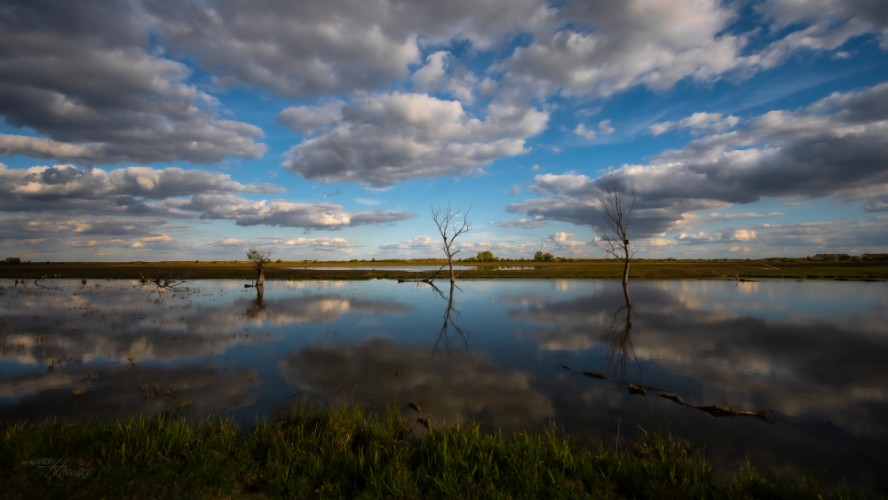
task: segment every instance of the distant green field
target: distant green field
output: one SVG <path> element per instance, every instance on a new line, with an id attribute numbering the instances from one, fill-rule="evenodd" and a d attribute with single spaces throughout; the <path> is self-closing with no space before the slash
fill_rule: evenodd
<path id="1" fill-rule="evenodd" d="M 821 261 L 805 259 L 767 259 L 763 260 L 641 260 L 633 262 L 631 272 L 632 279 L 795 279 L 888 280 L 888 261 L 847 260 L 843 261 Z M 64 262 L 7 264 L 0 265 L 0 278 L 33 280 L 38 278 L 101 279 L 128 279 L 173 277 L 179 279 L 252 279 L 255 273 L 251 263 L 244 261 L 171 261 L 165 262 L 87 263 Z M 413 272 L 397 269 L 409 266 L 443 266 L 442 260 L 393 260 L 389 261 L 302 261 L 269 263 L 266 268 L 266 279 L 296 280 L 307 279 L 411 279 L 436 277 L 434 271 Z M 516 278 L 620 278 L 622 265 L 614 260 L 577 260 L 546 262 L 501 260 L 494 262 L 459 262 L 459 266 L 472 267 L 458 272 L 459 279 Z M 446 280 L 445 272 L 441 272 L 436 279 Z"/>

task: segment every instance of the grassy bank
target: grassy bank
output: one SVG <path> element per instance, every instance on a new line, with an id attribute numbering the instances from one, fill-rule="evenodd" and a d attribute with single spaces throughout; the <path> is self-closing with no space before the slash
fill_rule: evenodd
<path id="1" fill-rule="evenodd" d="M 821 496 L 849 496 L 841 491 L 808 480 L 776 481 L 745 465 L 736 470 L 716 472 L 703 451 L 669 434 L 647 433 L 635 444 L 617 448 L 610 446 L 581 447 L 555 429 L 544 435 L 508 435 L 484 432 L 476 425 L 431 432 L 423 437 L 413 436 L 404 417 L 397 412 L 372 416 L 352 407 L 324 411 L 299 409 L 280 422 L 259 424 L 249 433 L 240 432 L 231 420 L 204 420 L 194 423 L 171 417 L 82 424 L 52 423 L 4 423 L 0 453 L 0 488 L 6 498 L 184 497 L 283 497 L 455 498 L 464 497 L 729 498 L 817 498 Z"/>
<path id="2" fill-rule="evenodd" d="M 830 279 L 888 281 L 888 261 L 861 260 L 823 261 L 804 259 L 765 259 L 761 260 L 640 260 L 632 263 L 631 274 L 633 279 Z M 101 279 L 105 278 L 124 279 L 171 277 L 182 279 L 238 279 L 249 280 L 256 275 L 251 263 L 242 261 L 218 262 L 191 261 L 184 262 L 70 263 L 29 263 L 0 265 L 0 278 L 32 280 L 43 277 Z M 266 266 L 267 279 L 409 279 L 431 277 L 433 272 L 411 272 L 395 269 L 406 266 L 442 266 L 443 260 L 411 260 L 407 261 L 361 262 L 275 262 Z M 472 268 L 458 272 L 462 279 L 498 278 L 619 278 L 622 274 L 622 264 L 613 260 L 577 260 L 548 262 L 518 261 L 503 261 L 479 263 L 458 263 Z"/>

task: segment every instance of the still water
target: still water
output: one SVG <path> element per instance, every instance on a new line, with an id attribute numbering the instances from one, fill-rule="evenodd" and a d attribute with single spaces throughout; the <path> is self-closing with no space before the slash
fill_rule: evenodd
<path id="1" fill-rule="evenodd" d="M 704 446 L 717 463 L 735 464 L 746 457 L 775 474 L 825 474 L 886 490 L 888 431 L 888 283 L 812 282 L 634 281 L 629 307 L 619 282 L 598 280 L 465 280 L 455 290 L 387 280 L 266 282 L 262 296 L 241 281 L 198 280 L 164 291 L 126 281 L 50 280 L 15 286 L 8 279 L 0 284 L 0 419 L 87 419 L 169 411 L 196 417 L 209 414 L 233 416 L 247 426 L 261 418 L 275 418 L 296 402 L 356 403 L 374 410 L 396 405 L 414 421 L 413 402 L 438 427 L 473 419 L 490 428 L 535 431 L 554 423 L 582 439 L 629 438 L 641 429 L 668 430 Z"/>

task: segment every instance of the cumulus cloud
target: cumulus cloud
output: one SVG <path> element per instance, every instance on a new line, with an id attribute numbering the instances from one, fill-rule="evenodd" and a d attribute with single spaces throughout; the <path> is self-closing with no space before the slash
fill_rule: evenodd
<path id="1" fill-rule="evenodd" d="M 262 130 L 250 124 L 218 118 L 216 99 L 188 83 L 192 71 L 186 66 L 147 49 L 147 31 L 132 13 L 128 2 L 111 4 L 95 1 L 60 4 L 31 0 L 6 2 L 0 17 L 0 45 L 10 49 L 0 54 L 0 114 L 12 126 L 32 129 L 46 136 L 40 139 L 6 134 L 0 137 L 0 148 L 4 153 L 98 163 L 174 161 L 213 162 L 232 156 L 255 158 L 265 153 L 265 146 L 254 141 L 263 135 Z"/>
<path id="2" fill-rule="evenodd" d="M 386 251 L 410 250 L 427 251 L 434 251 L 440 249 L 440 244 L 437 239 L 434 239 L 426 235 L 421 236 L 417 236 L 408 240 L 380 245 L 380 249 Z"/>
<path id="3" fill-rule="evenodd" d="M 876 198 L 869 201 L 864 205 L 864 209 L 868 212 L 888 212 L 888 196 L 883 196 Z"/>
<path id="4" fill-rule="evenodd" d="M 423 91 L 432 91 L 439 90 L 442 86 L 446 70 L 446 65 L 448 61 L 449 53 L 445 51 L 439 51 L 428 55 L 426 59 L 426 65 L 414 73 L 412 79 L 416 88 Z"/>
<path id="5" fill-rule="evenodd" d="M 308 247 L 317 250 L 349 253 L 356 245 L 354 242 L 343 238 L 333 237 L 335 238 L 324 237 L 310 238 L 300 237 L 294 239 L 286 240 L 285 243 L 288 246 L 301 247 Z"/>
<path id="6" fill-rule="evenodd" d="M 328 130 L 291 148 L 284 163 L 287 169 L 304 177 L 323 182 L 358 182 L 371 187 L 385 187 L 409 179 L 476 172 L 494 160 L 527 152 L 526 139 L 544 130 L 549 114 L 532 108 L 520 108 L 496 103 L 489 105 L 483 121 L 467 113 L 459 102 L 439 99 L 425 94 L 394 93 L 363 96 L 342 108 L 342 119 Z"/>
<path id="7" fill-rule="evenodd" d="M 557 248 L 573 248 L 587 245 L 585 242 L 574 240 L 576 234 L 563 232 L 557 232 L 549 237 L 548 241 L 553 242 Z"/>
<path id="8" fill-rule="evenodd" d="M 278 114 L 278 120 L 285 125 L 298 132 L 307 133 L 326 126 L 333 124 L 341 119 L 341 112 L 344 102 L 339 100 L 334 100 L 318 106 L 299 106 L 289 107 L 285 109 Z"/>
<path id="9" fill-rule="evenodd" d="M 220 241 L 216 244 L 220 246 L 231 247 L 240 247 L 245 246 L 249 243 L 246 240 L 237 238 L 225 238 Z"/>
<path id="10" fill-rule="evenodd" d="M 739 123 L 739 118 L 732 115 L 724 116 L 720 113 L 697 112 L 687 117 L 677 121 L 669 121 L 657 123 L 650 126 L 651 133 L 656 136 L 675 130 L 684 129 L 691 129 L 694 133 L 709 132 L 721 132 L 734 127 Z"/>
<path id="11" fill-rule="evenodd" d="M 701 244 L 719 242 L 749 242 L 757 239 L 757 234 L 755 230 L 741 229 L 729 230 L 713 233 L 709 233 L 701 231 L 693 234 L 684 233 L 680 233 L 676 239 L 681 242 L 692 244 Z"/>
<path id="12" fill-rule="evenodd" d="M 520 228 L 527 229 L 540 227 L 546 224 L 547 222 L 543 216 L 535 216 L 531 217 L 526 217 L 518 219 L 491 222 L 493 225 L 504 228 Z"/>
<path id="13" fill-rule="evenodd" d="M 302 203 L 274 200 L 248 200 L 238 193 L 268 194 L 280 191 L 276 187 L 262 184 L 248 185 L 233 181 L 229 175 L 171 167 L 163 169 L 144 167 L 129 167 L 108 171 L 97 168 L 84 169 L 71 165 L 38 166 L 25 169 L 11 169 L 0 163 L 0 211 L 41 213 L 49 214 L 35 219 L 31 229 L 21 234 L 33 234 L 46 221 L 57 221 L 58 213 L 113 217 L 154 216 L 164 218 L 195 218 L 231 220 L 242 226 L 264 225 L 310 229 L 338 229 L 343 227 L 392 223 L 415 216 L 405 211 L 385 211 L 347 212 L 341 205 L 330 203 Z M 126 223 L 114 227 L 131 228 L 138 225 L 125 218 Z M 79 228 L 93 228 L 93 221 L 85 221 Z M 145 241 L 138 241 L 134 248 L 144 247 Z"/>
<path id="14" fill-rule="evenodd" d="M 590 141 L 595 139 L 597 136 L 597 132 L 593 129 L 588 129 L 585 125 L 581 123 L 574 129 L 574 133 L 579 136 Z"/>
<path id="15" fill-rule="evenodd" d="M 229 175 L 197 170 L 186 170 L 176 167 L 158 169 L 147 167 L 128 167 L 107 171 L 97 168 L 82 168 L 68 164 L 32 167 L 25 169 L 12 169 L 0 163 L 0 209 L 7 211 L 37 211 L 80 210 L 93 213 L 112 213 L 131 212 L 147 207 L 146 201 L 157 200 L 211 193 L 272 193 L 280 190 L 267 184 L 247 185 L 232 180 Z"/>
<path id="16" fill-rule="evenodd" d="M 696 139 L 683 148 L 662 153 L 646 165 L 625 165 L 613 173 L 632 177 L 639 197 L 634 226 L 637 237 L 647 237 L 678 227 L 687 213 L 753 202 L 766 197 L 791 196 L 811 197 L 836 196 L 858 199 L 861 192 L 874 193 L 888 189 L 888 151 L 880 145 L 888 128 L 888 82 L 873 87 L 857 91 L 833 94 L 802 109 L 792 111 L 776 110 L 750 119 L 741 128 Z M 595 180 L 579 173 L 537 175 L 531 190 L 541 197 L 510 205 L 508 211 L 591 226 L 597 216 L 596 201 L 601 183 L 607 181 L 607 175 Z M 871 210 L 880 206 L 876 198 L 864 202 Z"/>
<path id="17" fill-rule="evenodd" d="M 755 240 L 757 236 L 755 231 L 751 230 L 741 229 L 733 231 L 733 234 L 729 237 L 731 241 L 748 241 Z"/>
<path id="18" fill-rule="evenodd" d="M 420 62 L 421 44 L 439 44 L 453 39 L 468 40 L 477 48 L 488 48 L 519 32 L 545 20 L 547 8 L 533 0 L 496 0 L 488 2 L 418 2 L 334 0 L 320 5 L 284 0 L 263 0 L 252 4 L 249 10 L 235 0 L 213 0 L 199 4 L 165 0 L 144 0 L 143 5 L 160 37 L 174 52 L 194 56 L 201 66 L 218 74 L 217 81 L 222 84 L 259 86 L 287 96 L 306 96 L 367 90 L 410 75 L 410 66 Z"/>
<path id="19" fill-rule="evenodd" d="M 140 238 L 149 236 L 164 223 L 164 219 L 151 217 L 108 217 L 91 215 L 79 217 L 73 217 L 63 214 L 46 217 L 35 217 L 31 215 L 8 215 L 2 218 L 0 226 L 0 240 L 11 241 L 17 240 L 24 241 L 52 241 L 56 238 L 63 236 L 71 237 L 75 240 L 88 239 Z"/>
<path id="20" fill-rule="evenodd" d="M 164 234 L 155 235 L 144 237 L 137 241 L 132 243 L 130 247 L 134 248 L 161 247 L 169 243 L 173 243 L 174 239 L 171 235 Z"/>
<path id="21" fill-rule="evenodd" d="M 714 0 L 630 0 L 621 2 L 564 2 L 550 8 L 546 23 L 538 24 L 530 43 L 517 49 L 494 69 L 503 72 L 502 91 L 516 98 L 528 99 L 555 94 L 586 97 L 607 97 L 641 85 L 657 91 L 669 89 L 679 81 L 710 82 L 726 77 L 746 77 L 755 72 L 774 67 L 801 51 L 837 51 L 852 38 L 868 34 L 880 37 L 882 50 L 888 50 L 888 13 L 879 1 L 842 2 L 819 0 L 812 2 L 790 2 L 770 0 L 756 4 L 755 9 L 766 21 L 764 30 L 746 31 L 737 22 L 739 4 Z"/>
<path id="22" fill-rule="evenodd" d="M 773 66 L 783 61 L 793 53 L 800 50 L 834 50 L 840 48 L 851 38 L 872 32 L 878 33 L 883 50 L 888 50 L 888 9 L 883 2 L 876 0 L 867 0 L 848 2 L 829 0 L 798 1 L 790 2 L 775 0 L 768 0 L 758 5 L 757 9 L 773 23 L 773 30 L 784 30 L 790 27 L 796 27 L 761 53 L 751 56 L 755 62 L 767 67 Z"/>
<path id="23" fill-rule="evenodd" d="M 722 214 L 713 212 L 707 215 L 706 219 L 710 221 L 735 220 L 770 218 L 782 217 L 786 214 L 779 212 L 760 213 L 754 212 L 746 212 L 740 213 Z"/>
<path id="24" fill-rule="evenodd" d="M 615 130 L 611 124 L 611 120 L 601 120 L 598 125 L 597 129 L 593 128 L 588 128 L 585 124 L 581 123 L 577 125 L 574 130 L 575 134 L 588 140 L 595 140 L 598 134 L 605 135 L 611 135 Z"/>
<path id="25" fill-rule="evenodd" d="M 48 139 L 26 136 L 6 134 L 0 134 L 0 153 L 7 155 L 21 155 L 38 158 L 83 159 L 87 160 L 98 157 L 102 146 L 98 144 L 76 144 L 56 141 Z"/>
<path id="26" fill-rule="evenodd" d="M 602 97 L 639 85 L 644 85 L 654 89 L 666 89 L 685 78 L 704 80 L 716 77 L 738 65 L 739 53 L 745 44 L 743 38 L 729 33 L 727 29 L 735 16 L 731 8 L 713 0 L 657 1 L 632 0 L 623 2 L 568 2 L 554 15 L 564 26 L 551 36 L 540 37 L 527 46 L 518 48 L 501 66 L 507 73 L 507 79 L 532 82 L 549 90 L 574 95 Z"/>
<path id="27" fill-rule="evenodd" d="M 262 225 L 311 229 L 339 229 L 344 227 L 390 223 L 415 217 L 411 213 L 400 211 L 378 211 L 351 213 L 346 211 L 341 205 L 332 203 L 320 203 L 314 204 L 264 200 L 254 201 L 230 194 L 202 194 L 193 196 L 191 202 L 181 208 L 200 213 L 203 218 L 234 220 L 237 225 L 244 226 Z"/>

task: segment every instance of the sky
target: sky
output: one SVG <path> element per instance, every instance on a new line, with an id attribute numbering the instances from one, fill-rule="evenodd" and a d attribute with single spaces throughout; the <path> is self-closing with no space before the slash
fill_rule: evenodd
<path id="1" fill-rule="evenodd" d="M 628 180 L 638 196 L 629 231 L 638 258 L 730 258 L 799 257 L 823 253 L 888 253 L 888 3 L 883 0 L 603 0 L 599 1 L 477 0 L 256 0 L 248 3 L 231 0 L 5 0 L 0 6 L 0 255 L 34 261 L 244 260 L 247 247 L 266 247 L 277 260 L 331 260 L 443 257 L 432 210 L 460 211 L 472 228 L 457 240 L 461 258 L 489 250 L 499 257 L 530 258 L 539 250 L 563 257 L 605 257 L 597 234 L 603 190 L 614 176 Z"/>

